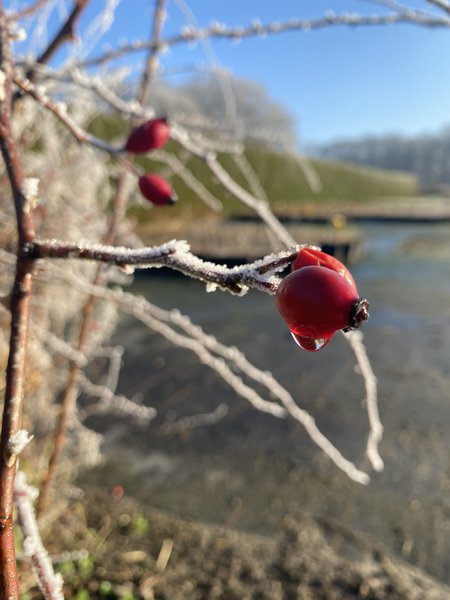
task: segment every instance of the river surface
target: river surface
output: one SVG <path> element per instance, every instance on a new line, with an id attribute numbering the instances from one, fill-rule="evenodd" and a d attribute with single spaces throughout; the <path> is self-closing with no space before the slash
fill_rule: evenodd
<path id="1" fill-rule="evenodd" d="M 144 403 L 155 407 L 159 415 L 148 428 L 138 428 L 126 419 L 92 419 L 91 424 L 105 433 L 105 463 L 85 476 L 87 480 L 123 486 L 128 493 L 153 506 L 186 517 L 272 535 L 278 530 L 284 514 L 308 513 L 332 519 L 449 583 L 450 574 L 450 225 L 374 225 L 360 227 L 366 239 L 364 257 L 351 268 L 361 294 L 370 300 L 371 318 L 363 329 L 367 350 L 378 379 L 380 412 L 385 434 L 380 449 L 386 467 L 382 473 L 371 472 L 371 483 L 366 487 L 350 481 L 314 446 L 300 424 L 258 412 L 188 351 L 177 348 L 130 317 L 124 317 L 113 341 L 126 347 L 118 391 L 129 395 L 140 394 Z M 181 278 L 148 277 L 134 283 L 134 291 L 165 308 L 177 307 L 224 343 L 238 346 L 257 367 L 270 371 L 290 391 L 298 404 L 312 414 L 320 428 L 345 456 L 367 471 L 370 467 L 364 453 L 368 426 L 364 403 L 364 387 L 349 346 L 340 334 L 320 353 L 308 353 L 295 346 L 269 295 L 252 291 L 241 299 L 220 292 L 206 294 L 201 283 Z M 229 409 L 219 423 L 176 431 L 166 425 L 186 416 L 214 411 L 221 403 Z"/>

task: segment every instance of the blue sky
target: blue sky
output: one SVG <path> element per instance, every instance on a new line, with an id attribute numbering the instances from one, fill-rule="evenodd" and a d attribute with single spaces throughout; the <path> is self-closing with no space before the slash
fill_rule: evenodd
<path id="1" fill-rule="evenodd" d="M 252 79 L 264 85 L 270 95 L 288 109 L 296 119 L 301 146 L 344 137 L 371 134 L 397 133 L 410 134 L 432 131 L 450 122 L 450 30 L 431 30 L 409 25 L 352 28 L 334 27 L 320 31 L 288 33 L 262 38 L 247 39 L 237 44 L 226 41 L 211 42 L 209 47 L 184 45 L 173 49 L 162 57 L 164 67 L 220 64 L 238 76 Z M 330 9 L 336 12 L 384 13 L 386 9 L 361 0 L 284 0 L 279 2 L 255 0 L 191 0 L 187 3 L 177 0 L 168 0 L 168 18 L 164 31 L 165 35 L 175 34 L 186 21 L 182 8 L 188 5 L 200 26 L 205 26 L 215 20 L 231 25 L 246 25 L 257 16 L 262 22 L 283 21 L 293 17 L 305 18 L 318 17 Z M 117 40 L 148 37 L 154 2 L 150 0 L 122 0 L 117 9 L 117 16 L 114 26 L 101 44 L 117 45 Z M 93 17 L 88 10 L 81 24 L 82 32 Z M 407 5 L 427 8 L 426 2 L 407 2 Z M 103 4 L 105 0 L 93 0 L 92 7 Z"/>

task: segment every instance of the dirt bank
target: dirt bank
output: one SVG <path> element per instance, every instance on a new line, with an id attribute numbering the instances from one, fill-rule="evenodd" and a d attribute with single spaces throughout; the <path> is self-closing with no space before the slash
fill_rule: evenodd
<path id="1" fill-rule="evenodd" d="M 278 536 L 274 539 L 238 532 L 230 529 L 182 520 L 144 506 L 127 497 L 115 499 L 105 492 L 89 488 L 81 501 L 76 502 L 47 533 L 51 552 L 60 552 L 62 543 L 67 550 L 86 549 L 90 554 L 80 560 L 67 560 L 59 564 L 66 581 L 66 598 L 93 598 L 161 600 L 243 600 L 247 599 L 270 600 L 342 600 L 346 599 L 383 600 L 447 600 L 450 596 L 450 588 L 432 579 L 419 570 L 393 559 L 363 538 L 344 530 L 334 523 L 317 521 L 305 516 L 286 515 Z"/>

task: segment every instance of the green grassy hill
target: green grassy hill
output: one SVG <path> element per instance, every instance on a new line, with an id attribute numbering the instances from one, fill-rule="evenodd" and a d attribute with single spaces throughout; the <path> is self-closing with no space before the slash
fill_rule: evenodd
<path id="1" fill-rule="evenodd" d="M 297 161 L 292 157 L 263 148 L 249 147 L 245 153 L 248 160 L 257 174 L 275 212 L 280 213 L 293 213 L 302 206 L 319 204 L 360 203 L 386 198 L 414 196 L 419 192 L 416 178 L 408 174 L 374 170 L 341 163 L 326 162 L 321 160 L 311 160 L 311 166 L 316 170 L 323 188 L 317 193 L 312 192 L 305 176 Z M 197 159 L 191 159 L 187 165 L 193 173 L 215 197 L 222 201 L 224 216 L 249 213 L 250 210 L 224 190 L 214 179 L 203 162 Z M 195 218 L 211 212 L 179 177 L 173 177 L 172 181 L 179 197 L 179 202 L 171 210 L 171 214 Z M 250 188 L 231 155 L 223 155 L 219 157 L 221 163 L 235 180 L 246 189 Z M 148 159 L 140 159 L 141 163 L 151 170 L 166 173 L 164 168 Z M 145 218 L 144 210 L 138 209 L 139 219 Z"/>
<path id="2" fill-rule="evenodd" d="M 387 198 L 414 196 L 418 194 L 418 182 L 414 175 L 371 169 L 349 164 L 312 159 L 310 163 L 317 173 L 323 187 L 319 193 L 313 193 L 299 164 L 293 157 L 264 147 L 248 146 L 245 152 L 246 158 L 257 174 L 275 212 L 284 213 L 295 213 L 296 208 L 306 204 L 310 205 L 328 203 L 360 203 Z M 171 176 L 167 167 L 151 159 L 151 155 L 135 159 L 145 170 L 169 176 L 179 197 L 179 202 L 169 209 L 170 215 L 186 218 L 195 218 L 213 213 L 178 176 Z M 187 163 L 184 151 L 171 141 L 166 149 L 176 154 L 184 160 L 186 166 L 223 205 L 223 216 L 250 213 L 248 209 L 230 195 L 211 175 L 206 165 L 198 158 L 188 158 Z M 102 117 L 91 124 L 91 131 L 100 137 L 108 139 L 126 136 L 124 125 L 113 118 Z M 219 160 L 233 178 L 245 189 L 250 189 L 232 155 L 220 155 Z M 132 214 L 142 221 L 159 216 L 166 218 L 169 213 L 164 209 L 147 210 L 143 207 L 131 209 Z"/>

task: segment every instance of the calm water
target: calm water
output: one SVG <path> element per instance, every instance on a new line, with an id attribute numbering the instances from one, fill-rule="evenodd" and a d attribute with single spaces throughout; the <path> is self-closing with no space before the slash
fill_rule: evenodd
<path id="1" fill-rule="evenodd" d="M 381 453 L 386 465 L 384 473 L 372 475 L 372 483 L 366 488 L 348 480 L 310 441 L 300 425 L 291 420 L 279 420 L 254 410 L 191 354 L 176 347 L 129 318 L 124 318 L 114 341 L 126 347 L 119 391 L 129 394 L 141 393 L 144 402 L 157 408 L 159 416 L 148 429 L 140 429 L 122 419 L 94 422 L 99 429 L 106 429 L 105 466 L 86 476 L 112 485 L 121 483 L 127 491 L 152 505 L 188 517 L 273 534 L 286 513 L 306 512 L 333 518 L 448 582 L 450 578 L 450 265 L 450 226 L 372 226 L 363 227 L 367 240 L 365 258 L 352 268 L 360 293 L 371 300 L 371 319 L 364 329 L 366 346 L 379 382 L 380 411 L 385 430 Z M 205 294 L 200 283 L 183 279 L 150 279 L 136 283 L 135 290 L 166 309 L 175 305 L 220 340 L 239 347 L 260 368 L 270 370 L 302 406 L 314 416 L 320 428 L 346 456 L 365 469 L 369 468 L 364 456 L 367 427 L 362 379 L 354 369 L 354 357 L 340 335 L 323 351 L 313 355 L 296 348 L 270 297 L 253 291 L 241 300 L 223 293 Z M 228 413 L 219 423 L 174 435 L 165 434 L 163 423 L 184 416 L 214 410 L 220 403 L 227 403 Z"/>

